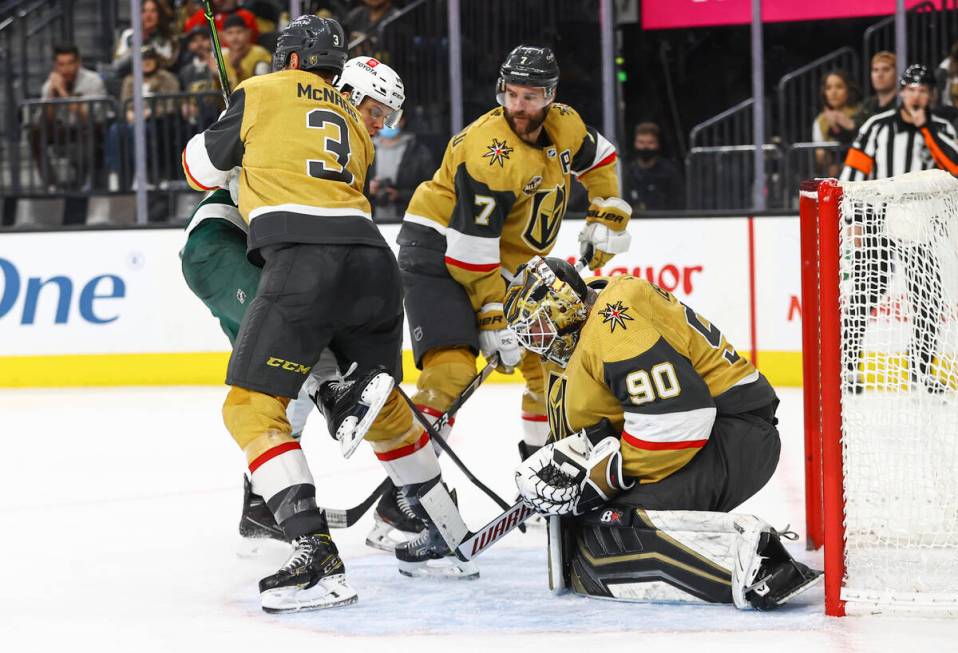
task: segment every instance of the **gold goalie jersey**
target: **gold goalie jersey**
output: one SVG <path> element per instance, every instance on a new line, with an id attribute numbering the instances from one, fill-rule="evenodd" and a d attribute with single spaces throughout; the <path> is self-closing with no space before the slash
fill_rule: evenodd
<path id="1" fill-rule="evenodd" d="M 246 79 L 232 94 L 229 107 L 215 124 L 189 141 L 183 153 L 183 165 L 187 180 L 196 189 L 228 188 L 231 170 L 241 166 L 239 177 L 239 210 L 249 227 L 250 251 L 271 243 L 288 242 L 388 246 L 371 220 L 371 208 L 363 192 L 366 175 L 374 155 L 373 145 L 356 109 L 333 87 L 316 74 L 298 70 L 285 70 Z"/>
<path id="2" fill-rule="evenodd" d="M 546 255 L 552 249 L 567 207 L 571 175 L 575 174 L 588 190 L 589 198 L 619 196 L 619 186 L 615 168 L 616 152 L 613 145 L 594 129 L 585 125 L 574 108 L 555 102 L 548 111 L 539 144 L 531 145 L 520 139 L 511 129 L 500 107 L 486 113 L 449 141 L 441 165 L 432 179 L 419 185 L 412 198 L 403 219 L 444 233 L 447 245 L 445 261 L 451 276 L 465 288 L 475 311 L 490 303 L 501 303 L 505 290 L 504 278 L 511 278 L 517 268 L 535 255 Z"/>
<path id="3" fill-rule="evenodd" d="M 608 418 L 620 434 L 624 473 L 644 484 L 659 481 L 685 466 L 708 441 L 716 414 L 738 414 L 768 405 L 776 398 L 771 386 L 752 364 L 738 354 L 719 329 L 671 295 L 643 279 L 626 276 L 613 278 L 599 295 L 565 370 L 550 372 L 548 410 L 552 435 L 556 440 Z"/>

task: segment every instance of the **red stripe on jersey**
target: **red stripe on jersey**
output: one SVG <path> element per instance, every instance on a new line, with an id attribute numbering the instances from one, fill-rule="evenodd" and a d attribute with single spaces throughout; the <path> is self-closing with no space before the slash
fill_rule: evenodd
<path id="1" fill-rule="evenodd" d="M 427 432 L 423 431 L 421 437 L 414 443 L 397 449 L 386 452 L 376 452 L 377 458 L 382 461 L 390 461 L 410 455 L 421 449 L 429 443 L 429 436 Z"/>
<path id="2" fill-rule="evenodd" d="M 435 409 L 425 405 L 421 405 L 417 404 L 417 409 L 425 415 L 436 418 L 437 420 L 445 414 Z M 455 421 L 455 417 L 451 417 L 453 418 L 448 419 L 448 425 L 450 426 L 454 425 Z"/>
<path id="3" fill-rule="evenodd" d="M 214 190 L 215 187 L 208 187 L 202 184 L 194 178 L 189 169 L 186 159 L 186 149 L 184 148 L 181 155 L 182 167 L 189 182 L 195 187 L 205 191 L 209 191 Z"/>
<path id="4" fill-rule="evenodd" d="M 298 442 L 287 442 L 272 448 L 268 450 L 253 460 L 249 465 L 249 469 L 251 473 L 255 472 L 258 468 L 270 460 L 282 454 L 292 450 L 302 449 Z"/>
<path id="5" fill-rule="evenodd" d="M 445 261 L 446 264 L 470 271 L 479 272 L 488 272 L 496 269 L 500 266 L 499 262 L 487 264 L 475 264 L 462 261 L 446 256 Z"/>
<path id="6" fill-rule="evenodd" d="M 523 413 L 521 418 L 525 421 L 540 422 L 548 422 L 548 416 L 546 415 Z"/>
<path id="7" fill-rule="evenodd" d="M 636 437 L 626 432 L 622 432 L 622 436 L 626 443 L 635 448 L 654 451 L 665 450 L 676 450 L 696 448 L 701 448 L 706 444 L 707 440 L 698 440 L 659 442 L 647 441 Z"/>
<path id="8" fill-rule="evenodd" d="M 585 171 L 579 174 L 580 176 L 604 166 L 612 163 L 616 161 L 617 157 L 617 153 L 614 151 L 597 163 Z"/>

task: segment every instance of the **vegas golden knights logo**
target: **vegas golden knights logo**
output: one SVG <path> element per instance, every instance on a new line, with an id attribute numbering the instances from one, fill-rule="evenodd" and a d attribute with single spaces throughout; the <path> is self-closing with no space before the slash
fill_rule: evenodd
<path id="1" fill-rule="evenodd" d="M 531 204 L 531 213 L 528 225 L 523 235 L 526 242 L 539 251 L 545 251 L 549 250 L 557 238 L 563 217 L 566 211 L 567 199 L 565 187 L 561 184 L 549 189 L 540 190 L 536 193 Z"/>
<path id="2" fill-rule="evenodd" d="M 565 404 L 567 380 L 565 376 L 550 371 L 547 383 L 547 410 L 550 428 L 550 441 L 555 441 L 566 437 L 572 434 L 566 418 Z"/>

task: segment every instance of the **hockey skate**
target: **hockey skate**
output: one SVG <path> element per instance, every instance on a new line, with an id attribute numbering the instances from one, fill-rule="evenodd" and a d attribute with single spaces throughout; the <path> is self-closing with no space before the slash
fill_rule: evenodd
<path id="1" fill-rule="evenodd" d="M 373 369 L 361 379 L 345 380 L 356 368 L 355 362 L 343 377 L 334 380 L 323 382 L 313 396 L 313 400 L 321 409 L 326 417 L 330 434 L 339 442 L 344 457 L 350 457 L 372 425 L 393 389 L 395 380 L 384 368 Z"/>
<path id="2" fill-rule="evenodd" d="M 425 527 L 423 521 L 410 512 L 403 511 L 400 507 L 398 500 L 399 490 L 391 483 L 389 488 L 382 495 L 374 513 L 374 525 L 366 539 L 366 544 L 372 548 L 388 552 L 393 554 L 396 546 L 417 536 Z"/>
<path id="3" fill-rule="evenodd" d="M 479 577 L 479 570 L 474 561 L 460 561 L 451 550 L 430 518 L 416 493 L 425 487 L 433 485 L 436 481 L 430 481 L 429 483 L 403 486 L 399 491 L 397 502 L 401 511 L 418 518 L 425 526 L 417 536 L 403 543 L 395 545 L 395 553 L 401 574 L 411 577 L 439 577 L 465 579 L 474 579 Z M 449 494 L 455 504 L 454 493 Z"/>
<path id="4" fill-rule="evenodd" d="M 242 538 L 236 554 L 242 557 L 253 557 L 259 555 L 265 547 L 273 544 L 286 545 L 288 541 L 283 531 L 277 524 L 273 515 L 262 496 L 255 494 L 252 490 L 250 479 L 244 475 L 244 497 L 241 518 L 239 525 L 239 533 Z"/>
<path id="5" fill-rule="evenodd" d="M 773 528 L 759 533 L 755 553 L 747 563 L 743 564 L 741 558 L 737 559 L 733 575 L 733 595 L 736 605 L 741 607 L 743 598 L 753 609 L 763 611 L 773 610 L 784 604 L 790 599 L 817 584 L 821 579 L 823 572 L 812 569 L 793 559 L 783 546 L 777 532 Z"/>
<path id="6" fill-rule="evenodd" d="M 346 582 L 344 565 L 330 536 L 323 532 L 296 538 L 293 542 L 294 550 L 284 565 L 274 574 L 259 581 L 262 609 L 269 613 L 284 613 L 331 608 L 351 604 L 358 600 L 357 592 Z"/>

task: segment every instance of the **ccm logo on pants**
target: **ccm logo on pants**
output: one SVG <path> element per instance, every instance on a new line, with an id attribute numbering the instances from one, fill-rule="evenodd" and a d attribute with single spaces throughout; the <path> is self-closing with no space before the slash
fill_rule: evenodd
<path id="1" fill-rule="evenodd" d="M 297 372 L 305 375 L 310 372 L 311 366 L 306 366 L 290 361 L 274 357 L 270 357 L 266 362 L 267 365 L 274 367 L 280 367 L 286 371 Z"/>

